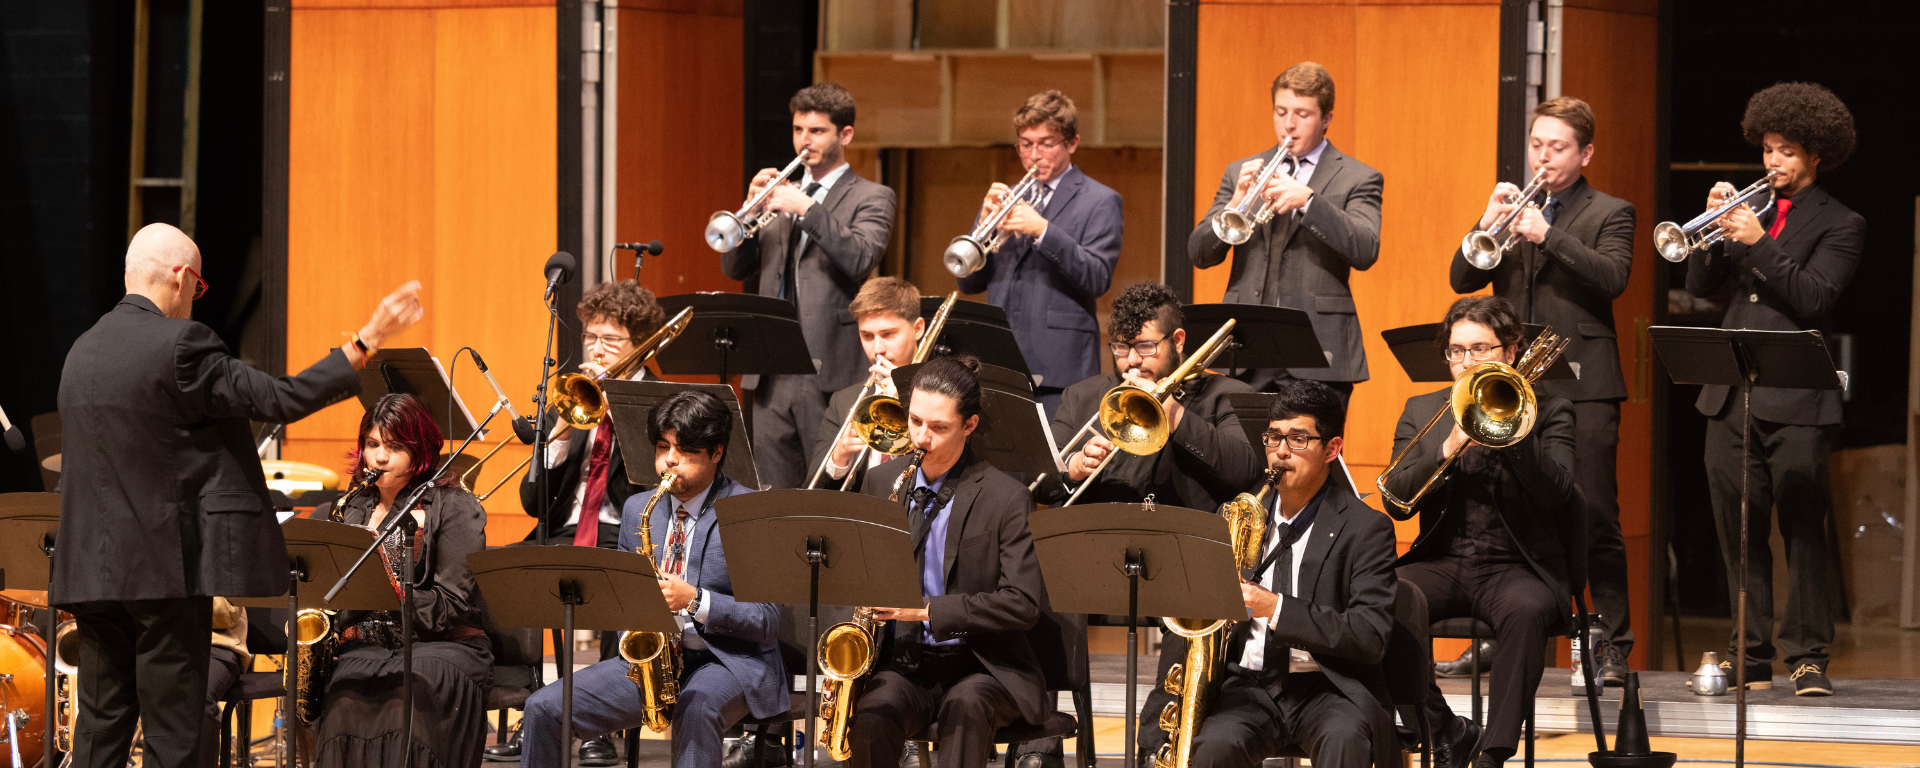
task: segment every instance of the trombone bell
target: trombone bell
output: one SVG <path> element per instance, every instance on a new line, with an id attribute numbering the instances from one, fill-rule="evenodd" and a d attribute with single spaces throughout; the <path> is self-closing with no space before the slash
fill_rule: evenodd
<path id="1" fill-rule="evenodd" d="M 1136 455 L 1146 456 L 1159 452 L 1170 437 L 1165 409 L 1152 394 L 1133 386 L 1115 387 L 1103 396 L 1099 410 L 1101 424 L 1110 442 L 1123 451 Z"/>

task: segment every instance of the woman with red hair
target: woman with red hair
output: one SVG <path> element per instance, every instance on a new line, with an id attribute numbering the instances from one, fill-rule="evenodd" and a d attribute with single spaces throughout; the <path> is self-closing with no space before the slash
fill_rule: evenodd
<path id="1" fill-rule="evenodd" d="M 403 593 L 401 578 L 413 580 L 413 693 L 414 699 L 413 766 L 471 766 L 480 763 L 486 725 L 484 700 L 492 663 L 489 643 L 481 628 L 481 600 L 466 557 L 484 548 L 485 513 L 478 501 L 447 477 L 433 484 L 409 512 L 420 525 L 412 538 L 412 574 L 402 574 L 401 536 L 388 537 L 379 561 L 397 597 Z M 398 763 L 399 740 L 406 713 L 401 697 L 400 617 L 397 612 L 344 611 L 334 617 L 338 654 L 315 729 L 316 766 L 320 768 L 384 768 Z M 381 473 L 371 486 L 341 507 L 325 506 L 314 515 L 365 528 L 378 528 L 432 471 L 444 441 L 426 408 L 410 395 L 390 394 L 378 401 L 361 419 L 355 451 L 350 453 L 354 478 L 371 469 Z"/>

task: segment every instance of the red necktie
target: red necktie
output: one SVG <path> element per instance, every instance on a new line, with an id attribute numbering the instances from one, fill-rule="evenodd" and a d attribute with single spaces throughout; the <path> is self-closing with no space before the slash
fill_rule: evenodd
<path id="1" fill-rule="evenodd" d="M 1781 200 L 1776 203 L 1777 211 L 1775 220 L 1769 228 L 1767 233 L 1770 238 L 1777 239 L 1782 231 L 1788 215 L 1793 205 L 1790 200 Z"/>
<path id="2" fill-rule="evenodd" d="M 685 570 L 685 557 L 687 546 L 688 533 L 687 526 L 689 514 L 683 505 L 677 505 L 674 523 L 670 529 L 670 533 L 667 543 L 668 558 L 665 567 L 666 572 L 671 575 L 684 578 Z"/>
<path id="3" fill-rule="evenodd" d="M 587 473 L 582 482 L 586 483 L 573 542 L 575 546 L 596 547 L 598 542 L 599 511 L 604 501 L 612 441 L 611 424 L 602 424 L 596 431 L 589 459 Z"/>

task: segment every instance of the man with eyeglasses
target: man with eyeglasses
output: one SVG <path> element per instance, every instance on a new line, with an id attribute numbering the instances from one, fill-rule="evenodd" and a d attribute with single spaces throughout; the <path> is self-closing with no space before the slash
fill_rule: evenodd
<path id="1" fill-rule="evenodd" d="M 1120 194 L 1087 176 L 1071 160 L 1079 144 L 1074 101 L 1055 89 L 1031 96 L 1012 118 L 1023 170 L 1037 169 L 1033 194 L 1008 202 L 1009 186 L 994 182 L 979 213 L 984 219 L 1005 203 L 1015 206 L 999 227 L 1009 237 L 980 270 L 959 279 L 959 289 L 966 293 L 986 292 L 990 303 L 1005 310 L 1012 330 L 1032 373 L 1036 392 L 1050 417 L 1058 411 L 1064 388 L 1100 372 L 1096 302 L 1109 288 L 1121 248 L 1123 209 Z"/>
<path id="2" fill-rule="evenodd" d="M 1402 583 L 1416 585 L 1427 598 L 1431 620 L 1474 617 L 1492 626 L 1497 649 L 1492 653 L 1490 705 L 1484 739 L 1473 721 L 1455 716 L 1435 684 L 1424 700 L 1434 727 L 1435 764 L 1443 768 L 1498 767 L 1516 750 L 1528 692 L 1537 689 L 1546 659 L 1543 648 L 1549 632 L 1563 632 L 1571 611 L 1571 595 L 1584 584 L 1584 500 L 1573 479 L 1574 416 L 1571 404 L 1562 397 L 1540 392 L 1533 430 L 1511 446 L 1495 449 L 1473 443 L 1448 413 L 1416 444 L 1414 434 L 1449 402 L 1450 388 L 1410 398 L 1396 427 L 1394 455 L 1405 456 L 1386 484 L 1397 498 L 1408 499 L 1457 451 L 1460 457 L 1419 503 L 1421 535 L 1395 565 Z M 1490 360 L 1513 365 L 1520 350 L 1523 327 L 1512 305 L 1498 296 L 1472 296 L 1458 299 L 1448 311 L 1438 338 L 1456 380 L 1473 364 Z M 1482 752 L 1473 763 L 1476 741 Z"/>

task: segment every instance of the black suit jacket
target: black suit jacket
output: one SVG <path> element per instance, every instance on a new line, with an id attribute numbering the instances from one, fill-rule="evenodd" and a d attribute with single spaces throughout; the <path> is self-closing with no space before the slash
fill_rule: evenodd
<path id="1" fill-rule="evenodd" d="M 547 479 L 549 503 L 546 508 L 549 535 L 563 527 L 572 515 L 572 505 L 583 478 L 591 447 L 588 431 L 570 430 L 567 436 L 568 450 L 565 459 L 552 469 Z M 635 485 L 629 481 L 621 445 L 616 437 L 611 448 L 605 498 L 617 510 L 622 509 L 627 499 L 648 485 Z M 533 474 L 530 470 L 523 478 L 520 488 L 520 496 L 524 512 L 538 520 L 540 512 L 539 499 Z M 538 524 L 525 538 L 529 542 L 538 538 L 540 530 Z M 598 510 L 582 515 L 598 521 Z M 611 422 L 603 422 L 602 428 L 613 429 Z M 651 461 L 643 474 L 650 474 Z M 651 449 L 642 454 L 651 457 Z"/>
<path id="2" fill-rule="evenodd" d="M 1329 367 L 1288 369 L 1294 378 L 1342 382 L 1366 381 L 1369 377 L 1361 330 L 1348 282 L 1350 271 L 1370 269 L 1379 256 L 1383 176 L 1376 170 L 1327 144 L 1307 185 L 1315 192 L 1304 215 L 1278 216 L 1256 228 L 1247 242 L 1232 247 L 1214 235 L 1210 220 L 1230 203 L 1242 164 L 1250 159 L 1271 160 L 1278 147 L 1232 162 L 1227 166 L 1211 207 L 1189 237 L 1188 254 L 1195 267 L 1206 269 L 1225 261 L 1231 248 L 1235 256 L 1223 302 L 1288 307 L 1305 311 L 1321 344 L 1329 354 Z M 1264 287 L 1270 263 L 1279 259 L 1279 295 L 1265 295 Z"/>
<path id="3" fill-rule="evenodd" d="M 1511 302 L 1525 321 L 1550 325 L 1570 342 L 1563 355 L 1576 374 L 1576 380 L 1544 382 L 1540 389 L 1573 401 L 1619 400 L 1628 396 L 1620 366 L 1612 302 L 1626 290 L 1632 265 L 1635 213 L 1631 203 L 1595 190 L 1582 178 L 1560 196 L 1560 212 L 1543 243 L 1536 245 L 1522 237 L 1493 270 L 1474 269 L 1456 247 L 1450 271 L 1450 284 L 1457 294 L 1473 293 L 1492 283 L 1495 294 Z"/>
<path id="4" fill-rule="evenodd" d="M 75 342 L 66 359 L 58 397 L 63 439 L 62 524 L 53 564 L 51 599 L 56 603 L 214 596 L 273 596 L 287 590 L 286 552 L 248 420 L 289 424 L 359 391 L 357 373 L 337 349 L 297 376 L 270 377 L 235 358 L 209 327 L 190 320 L 166 318 L 145 296 L 129 295 Z"/>
<path id="5" fill-rule="evenodd" d="M 1164 449 L 1150 457 L 1122 453 L 1111 461 L 1075 504 L 1109 502 L 1134 503 L 1153 493 L 1158 504 L 1210 510 L 1259 483 L 1265 466 L 1262 452 L 1251 444 L 1225 395 L 1253 391 L 1246 383 L 1217 374 L 1206 374 L 1188 386 L 1181 401 L 1187 411 Z M 1102 395 L 1123 381 L 1118 375 L 1101 374 L 1067 388 L 1051 426 L 1056 440 L 1068 440 L 1097 412 Z M 1072 491 L 1051 473 L 1036 490 L 1038 500 L 1051 504 L 1063 502 Z"/>
<path id="6" fill-rule="evenodd" d="M 1026 721 L 1038 725 L 1053 708 L 1040 664 L 1028 636 L 1048 602 L 1027 519 L 1034 506 L 1026 488 L 990 464 L 972 457 L 970 451 L 956 477 L 947 481 L 957 484 L 951 500 L 944 554 L 947 594 L 929 599 L 930 630 L 936 642 L 960 638 L 989 672 L 1006 688 Z M 864 494 L 885 498 L 908 462 L 898 459 L 872 469 Z M 882 633 L 881 659 L 891 659 L 891 630 Z"/>
<path id="7" fill-rule="evenodd" d="M 1585 583 L 1585 503 L 1573 479 L 1574 419 L 1570 402 L 1557 396 L 1540 399 L 1538 415 L 1530 434 L 1510 447 L 1495 449 L 1475 445 L 1467 450 L 1491 452 L 1500 477 L 1496 502 L 1500 518 L 1530 567 L 1556 595 L 1556 619 L 1563 621 L 1571 615 L 1571 594 Z M 1453 527 L 1446 518 L 1461 506 L 1454 501 L 1460 475 L 1456 463 L 1419 504 L 1421 535 L 1398 563 L 1410 563 L 1447 557 Z M 1455 422 L 1448 411 L 1406 457 L 1390 478 L 1387 487 L 1398 498 L 1407 499 L 1431 476 L 1443 458 L 1440 451 Z M 1416 431 L 1446 403 L 1449 389 L 1410 398 L 1395 431 L 1394 456 L 1406 451 Z"/>
<path id="8" fill-rule="evenodd" d="M 1736 288 L 1721 328 L 1790 331 L 1815 330 L 1824 333 L 1831 329 L 1830 312 L 1856 270 L 1864 248 L 1864 219 L 1816 185 L 1798 193 L 1778 239 L 1764 235 L 1751 247 L 1728 240 L 1704 253 L 1691 255 L 1685 286 L 1694 296 L 1709 297 L 1731 276 Z M 1791 425 L 1837 425 L 1841 423 L 1841 391 L 1756 387 L 1751 391 L 1754 418 Z M 1705 386 L 1695 405 L 1701 413 L 1713 418 L 1725 410 L 1729 389 L 1725 386 Z M 1772 226 L 1773 212 L 1762 218 L 1762 226 Z"/>
<path id="9" fill-rule="evenodd" d="M 819 372 L 814 381 L 824 394 L 864 380 L 868 368 L 848 304 L 887 250 L 895 213 L 895 193 L 887 186 L 863 179 L 849 168 L 797 224 L 810 237 L 807 248 L 797 261 L 795 302 L 806 343 Z M 789 245 L 797 241 L 795 218 L 779 215 L 721 259 L 722 269 L 727 278 L 744 281 L 744 290 L 764 296 L 778 296 L 783 281 Z M 758 376 L 743 377 L 742 388 L 757 388 Z"/>

